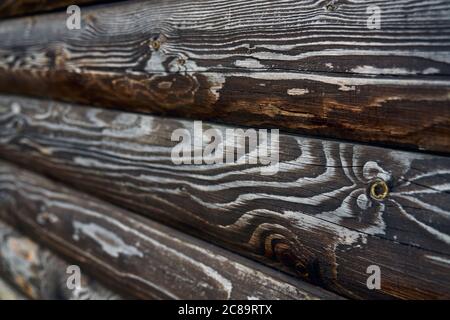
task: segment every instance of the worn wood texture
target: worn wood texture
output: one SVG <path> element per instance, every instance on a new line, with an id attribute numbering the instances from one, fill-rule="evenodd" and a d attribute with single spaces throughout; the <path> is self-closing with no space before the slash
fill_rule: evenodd
<path id="1" fill-rule="evenodd" d="M 171 141 L 173 130 L 183 128 L 192 130 L 193 122 L 98 109 L 16 97 L 0 97 L 0 156 L 42 172 L 115 203 L 275 267 L 299 276 L 348 297 L 361 298 L 450 298 L 450 247 L 449 196 L 450 159 L 446 158 L 353 144 L 306 138 L 282 134 L 279 138 L 279 172 L 275 175 L 261 175 L 264 165 L 243 163 L 202 165 L 187 164 L 175 165 L 170 157 L 176 143 Z M 381 290 L 371 291 L 366 288 L 367 269 L 371 264 L 380 266 L 383 274 Z M 370 190 L 376 181 L 385 181 L 390 193 L 382 200 L 375 200 Z M 204 127 L 224 132 L 226 127 L 204 123 Z M 247 149 L 243 158 L 254 156 L 254 150 Z M 245 134 L 235 131 L 236 137 Z"/>
<path id="2" fill-rule="evenodd" d="M 80 283 L 80 288 L 69 289 L 67 282 L 70 275 L 66 271 L 71 264 L 66 262 L 48 250 L 42 247 L 32 240 L 16 231 L 12 228 L 4 223 L 0 222 L 0 274 L 7 279 L 23 292 L 27 297 L 32 299 L 69 300 L 112 300 L 120 299 L 121 297 L 107 289 L 84 273 L 81 274 Z"/>
<path id="3" fill-rule="evenodd" d="M 245 0 L 219 1 L 158 0 L 154 1 L 130 1 L 83 10 L 82 30 L 68 30 L 65 26 L 66 14 L 56 14 L 0 22 L 0 90 L 11 93 L 35 95 L 109 107 L 263 127 L 275 127 L 309 134 L 449 153 L 450 147 L 450 2 L 446 0 L 369 0 L 359 1 L 289 0 L 285 1 Z M 367 29 L 368 6 L 377 5 L 381 10 L 381 30 Z"/>
<path id="4" fill-rule="evenodd" d="M 24 296 L 8 283 L 7 282 L 0 278 L 0 300 L 27 300 Z"/>
<path id="5" fill-rule="evenodd" d="M 28 173 L 5 163 L 0 163 L 0 190 L 1 194 L 0 217 L 36 236 L 48 245 L 77 261 L 94 274 L 118 289 L 140 298 L 174 299 L 339 299 L 338 296 L 270 269 L 161 225 L 74 191 L 70 190 L 34 174 Z"/>
<path id="6" fill-rule="evenodd" d="M 57 9 L 64 9 L 71 5 L 81 5 L 93 3 L 97 2 L 101 2 L 101 0 L 2 0 L 0 3 L 0 18 L 5 18 L 9 17 L 35 13 L 40 12 L 51 11 Z"/>

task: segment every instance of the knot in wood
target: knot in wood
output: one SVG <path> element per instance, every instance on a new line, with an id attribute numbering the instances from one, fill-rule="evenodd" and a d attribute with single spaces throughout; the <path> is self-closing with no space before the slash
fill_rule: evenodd
<path id="1" fill-rule="evenodd" d="M 337 10 L 337 1 L 335 0 L 331 0 L 333 1 L 328 2 L 325 7 L 326 11 L 332 12 L 336 10 Z"/>

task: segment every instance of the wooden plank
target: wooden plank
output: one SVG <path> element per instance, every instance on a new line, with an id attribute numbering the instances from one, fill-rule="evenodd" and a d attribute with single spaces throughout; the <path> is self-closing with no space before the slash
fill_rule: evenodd
<path id="1" fill-rule="evenodd" d="M 175 165 L 170 155 L 177 142 L 170 139 L 174 130 L 184 128 L 192 132 L 193 122 L 98 109 L 60 103 L 14 97 L 0 97 L 0 156 L 42 172 L 122 206 L 290 273 L 295 274 L 343 295 L 360 298 L 437 298 L 450 297 L 449 246 L 449 198 L 450 158 L 396 151 L 388 149 L 279 134 L 279 172 L 273 175 L 261 175 L 268 167 L 259 163 L 189 164 Z M 383 273 L 383 289 L 376 291 L 366 289 L 367 269 L 371 265 L 379 265 Z M 382 193 L 372 189 L 380 181 L 385 183 L 389 193 L 384 199 L 375 200 Z M 204 129 L 213 128 L 222 133 L 228 128 L 204 122 Z M 244 150 L 247 160 L 254 155 L 256 148 Z M 243 136 L 246 132 L 233 131 L 234 138 Z"/>
<path id="2" fill-rule="evenodd" d="M 98 2 L 102 0 L 2 0 L 0 3 L 0 18 L 4 18 L 23 15 L 28 14 L 41 12 L 50 11 L 57 9 L 64 9 L 71 5 L 81 5 Z"/>
<path id="3" fill-rule="evenodd" d="M 77 192 L 65 188 L 60 185 L 2 162 L 0 166 L 0 188 L 2 195 L 0 210 L 0 216 L 8 221 L 34 235 L 47 245 L 66 255 L 110 285 L 139 298 L 194 299 L 340 299 L 336 295 L 297 280 L 216 247 L 130 213 Z"/>
<path id="4" fill-rule="evenodd" d="M 2 279 L 0 277 L 0 300 L 26 300 L 26 298 L 14 288 L 12 287 Z"/>
<path id="5" fill-rule="evenodd" d="M 65 26 L 67 15 L 55 14 L 0 23 L 0 91 L 20 94 L 27 94 L 136 111 L 264 127 L 274 127 L 307 134 L 450 153 L 450 137 L 450 1 L 398 0 L 341 1 L 305 0 L 270 1 L 266 0 L 195 1 L 187 0 L 158 0 L 154 1 L 130 1 L 82 10 L 82 30 L 68 30 Z M 381 9 L 381 30 L 367 29 L 368 8 L 376 4 Z"/>
<path id="6" fill-rule="evenodd" d="M 7 279 L 23 292 L 27 297 L 32 299 L 69 300 L 111 300 L 122 299 L 119 295 L 113 293 L 85 274 L 81 273 L 79 289 L 69 289 L 67 282 L 70 275 L 66 270 L 71 264 L 63 260 L 50 251 L 42 247 L 32 240 L 16 231 L 12 228 L 4 223 L 0 222 L 0 274 Z"/>

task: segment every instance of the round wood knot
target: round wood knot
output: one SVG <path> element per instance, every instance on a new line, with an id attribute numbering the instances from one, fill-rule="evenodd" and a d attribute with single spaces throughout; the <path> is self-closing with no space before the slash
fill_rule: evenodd
<path id="1" fill-rule="evenodd" d="M 329 12 L 332 12 L 337 10 L 337 2 L 336 0 L 332 0 L 325 5 L 325 10 Z"/>
<path id="2" fill-rule="evenodd" d="M 380 201 L 384 200 L 389 194 L 389 188 L 387 184 L 384 180 L 378 179 L 373 182 L 372 183 L 370 187 L 370 196 L 374 199 Z"/>

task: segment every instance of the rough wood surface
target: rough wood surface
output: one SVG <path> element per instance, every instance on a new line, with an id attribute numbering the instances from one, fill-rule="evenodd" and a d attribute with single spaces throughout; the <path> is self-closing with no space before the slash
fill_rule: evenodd
<path id="1" fill-rule="evenodd" d="M 82 10 L 82 30 L 68 30 L 65 26 L 67 15 L 57 14 L 0 22 L 0 91 L 36 95 L 102 106 L 177 116 L 198 118 L 254 126 L 276 127 L 303 133 L 450 153 L 450 2 L 446 0 L 362 0 L 340 1 L 308 0 L 267 1 L 263 0 L 200 1 L 157 0 L 153 1 L 130 1 Z M 381 9 L 381 30 L 367 29 L 368 7 L 374 5 Z"/>
<path id="2" fill-rule="evenodd" d="M 36 236 L 48 245 L 77 261 L 97 276 L 118 289 L 140 298 L 177 299 L 339 299 L 336 295 L 297 280 L 216 247 L 130 213 L 82 194 L 52 183 L 48 180 L 1 162 L 0 167 L 0 190 L 1 194 L 0 217 Z"/>
<path id="3" fill-rule="evenodd" d="M 71 5 L 79 5 L 99 2 L 102 0 L 0 0 L 0 18 L 4 18 L 40 12 L 51 11 L 57 9 L 62 9 L 62 10 Z"/>
<path id="4" fill-rule="evenodd" d="M 0 300 L 26 300 L 26 298 L 19 292 L 8 283 L 4 281 L 4 280 L 0 278 Z"/>
<path id="5" fill-rule="evenodd" d="M 450 298 L 450 251 L 449 192 L 450 158 L 287 135 L 279 136 L 280 171 L 275 175 L 261 175 L 262 164 L 176 165 L 171 160 L 172 147 L 178 142 L 171 142 L 171 132 L 182 127 L 192 130 L 192 122 L 104 110 L 53 102 L 12 97 L 0 97 L 0 156 L 42 172 L 115 203 L 275 267 L 297 275 L 349 297 L 364 298 Z M 367 269 L 371 264 L 380 266 L 383 274 L 381 290 L 371 291 L 366 288 Z M 369 189 L 380 179 L 388 184 L 389 194 L 384 200 L 374 200 Z M 205 127 L 224 132 L 225 127 L 204 123 Z M 246 157 L 251 157 L 253 150 L 247 150 Z"/>
<path id="6" fill-rule="evenodd" d="M 69 289 L 67 285 L 67 280 L 70 275 L 66 271 L 71 264 L 66 262 L 48 250 L 42 247 L 32 240 L 16 231 L 12 228 L 4 223 L 0 222 L 0 274 L 7 279 L 23 292 L 27 297 L 34 299 L 67 300 L 102 300 L 121 299 L 117 294 L 113 293 L 85 274 L 81 273 L 80 284 L 80 288 Z M 2 173 L 4 169 L 2 165 Z"/>

